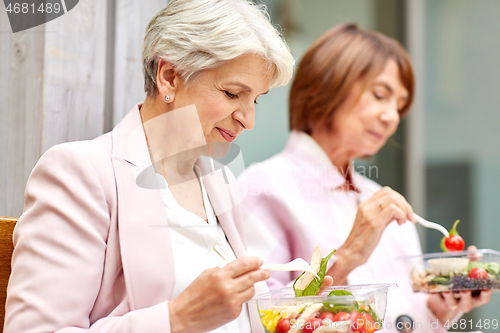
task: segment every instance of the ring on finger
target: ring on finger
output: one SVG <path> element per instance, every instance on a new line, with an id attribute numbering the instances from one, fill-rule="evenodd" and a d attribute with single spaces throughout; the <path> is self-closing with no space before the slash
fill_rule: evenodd
<path id="1" fill-rule="evenodd" d="M 383 203 L 381 199 L 379 202 L 379 205 L 382 210 L 383 208 L 383 204 L 382 206 Z"/>

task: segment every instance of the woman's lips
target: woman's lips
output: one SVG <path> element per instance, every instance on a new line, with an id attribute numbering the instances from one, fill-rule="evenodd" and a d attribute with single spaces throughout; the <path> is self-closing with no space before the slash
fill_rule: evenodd
<path id="1" fill-rule="evenodd" d="M 216 127 L 216 128 L 224 139 L 229 142 L 231 142 L 235 140 L 236 136 L 233 132 L 223 129 Z"/>
<path id="2" fill-rule="evenodd" d="M 384 135 L 378 133 L 373 131 L 368 131 L 369 133 L 377 139 L 380 140 L 384 140 Z"/>

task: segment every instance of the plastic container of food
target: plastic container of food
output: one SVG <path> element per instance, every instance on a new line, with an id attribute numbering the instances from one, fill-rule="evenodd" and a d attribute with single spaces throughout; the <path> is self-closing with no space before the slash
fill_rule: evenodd
<path id="1" fill-rule="evenodd" d="M 494 291 L 500 291 L 500 252 L 492 250 L 483 249 L 483 250 L 452 252 L 433 253 L 416 256 L 412 256 L 400 257 L 404 262 L 410 278 L 410 281 L 415 292 L 435 293 L 438 292 L 466 290 L 477 291 L 490 289 Z"/>
<path id="2" fill-rule="evenodd" d="M 258 295 L 249 302 L 249 306 L 257 307 L 264 328 L 267 333 L 280 332 L 281 321 L 288 319 L 290 323 L 289 333 L 318 332 L 352 332 L 356 329 L 356 325 L 366 326 L 368 332 L 373 332 L 381 328 L 386 309 L 388 291 L 397 288 L 397 284 L 373 284 L 369 285 L 362 285 L 340 286 L 322 288 L 318 296 L 295 297 L 293 288 L 283 288 L 264 294 Z M 327 296 L 332 292 L 340 294 L 346 291 L 353 295 L 343 295 Z M 310 330 L 311 326 L 316 329 Z"/>

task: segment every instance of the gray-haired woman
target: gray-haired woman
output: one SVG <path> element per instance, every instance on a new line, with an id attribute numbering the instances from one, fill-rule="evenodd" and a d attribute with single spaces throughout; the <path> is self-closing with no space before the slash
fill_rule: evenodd
<path id="1" fill-rule="evenodd" d="M 207 332 L 257 332 L 262 329 L 257 315 L 246 310 L 244 303 L 251 299 L 270 273 L 259 268 L 263 260 L 247 256 L 242 240 L 239 214 L 234 205 L 238 200 L 234 178 L 220 169 L 214 171 L 213 159 L 201 155 L 214 155 L 218 144 L 230 143 L 244 130 L 254 127 L 254 102 L 271 87 L 286 84 L 292 75 L 293 59 L 286 44 L 270 23 L 264 7 L 242 0 L 171 0 L 168 6 L 154 17 L 147 28 L 143 49 L 146 101 L 135 106 L 113 131 L 91 141 L 67 143 L 53 147 L 42 156 L 27 183 L 25 209 L 15 229 L 12 273 L 8 288 L 5 332 Z"/>

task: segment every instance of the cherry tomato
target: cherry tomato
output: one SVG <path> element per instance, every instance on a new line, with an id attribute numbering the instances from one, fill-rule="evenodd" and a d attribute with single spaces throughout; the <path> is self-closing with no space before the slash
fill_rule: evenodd
<path id="1" fill-rule="evenodd" d="M 463 251 L 465 247 L 465 245 L 464 241 L 462 237 L 458 235 L 451 235 L 451 236 L 445 239 L 445 245 L 446 249 L 450 252 L 459 251 Z"/>
<path id="2" fill-rule="evenodd" d="M 322 319 L 318 318 L 311 318 L 306 321 L 303 328 L 303 333 L 311 333 L 322 326 Z"/>
<path id="3" fill-rule="evenodd" d="M 361 314 L 357 311 L 353 311 L 350 313 L 350 317 L 351 323 L 350 327 L 353 331 L 354 332 L 359 333 L 363 333 L 364 329 L 362 322 Z"/>
<path id="4" fill-rule="evenodd" d="M 468 274 L 468 277 L 474 279 L 486 279 L 488 278 L 488 274 L 486 270 L 483 268 L 478 267 L 471 269 Z"/>
<path id="5" fill-rule="evenodd" d="M 333 313 L 329 312 L 324 312 L 318 317 L 323 320 L 328 319 L 332 321 L 334 321 L 334 319 L 335 315 Z"/>
<path id="6" fill-rule="evenodd" d="M 364 332 L 368 333 L 372 333 L 377 330 L 378 327 L 372 317 L 369 313 L 363 313 L 360 315 L 360 319 L 363 320 L 363 326 Z"/>
<path id="7" fill-rule="evenodd" d="M 335 317 L 333 321 L 349 321 L 351 319 L 351 315 L 349 313 L 345 312 L 340 312 L 336 314 Z"/>
<path id="8" fill-rule="evenodd" d="M 283 318 L 279 320 L 276 327 L 276 333 L 287 333 L 290 329 L 291 326 L 290 319 L 286 318 Z"/>

